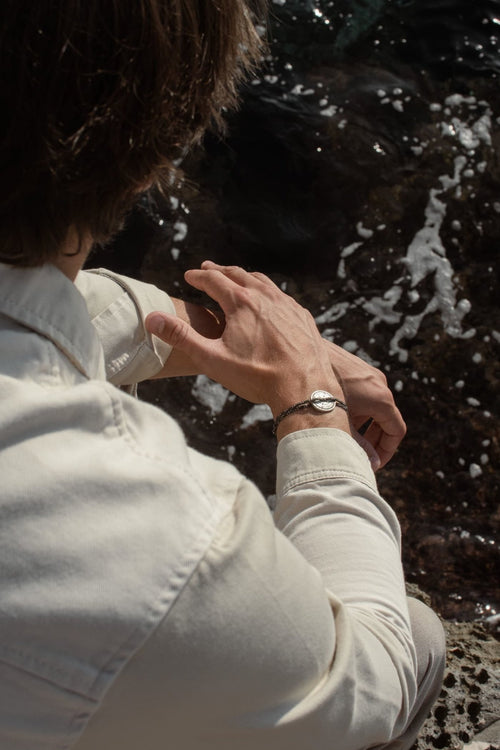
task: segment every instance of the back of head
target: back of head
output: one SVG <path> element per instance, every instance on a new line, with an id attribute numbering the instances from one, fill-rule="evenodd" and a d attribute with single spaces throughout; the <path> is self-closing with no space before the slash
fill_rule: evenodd
<path id="1" fill-rule="evenodd" d="M 0 106 L 5 118 L 0 124 L 0 261 L 16 265 L 39 265 L 56 257 L 71 227 L 81 237 L 90 235 L 96 241 L 104 241 L 116 231 L 138 193 L 151 183 L 167 189 L 176 174 L 172 163 L 185 148 L 195 143 L 210 124 L 221 125 L 221 110 L 235 105 L 237 81 L 259 55 L 259 42 L 250 14 L 260 11 L 261 0 L 41 0 L 4 0 L 1 11 L 0 46 Z"/>

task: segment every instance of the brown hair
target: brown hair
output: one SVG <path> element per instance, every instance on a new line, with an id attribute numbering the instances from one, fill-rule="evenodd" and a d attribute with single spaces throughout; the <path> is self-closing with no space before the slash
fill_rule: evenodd
<path id="1" fill-rule="evenodd" d="M 252 13 L 263 14 L 263 0 L 36 0 L 3 0 L 1 12 L 0 47 L 0 109 L 4 113 L 0 127 L 0 261 L 25 266 L 41 264 L 57 256 L 71 226 L 82 237 L 90 232 L 95 241 L 104 241 L 115 233 L 138 193 L 151 183 L 168 191 L 177 177 L 173 161 L 211 125 L 221 126 L 223 109 L 235 106 L 237 82 L 259 56 L 260 43 L 252 21 Z"/>

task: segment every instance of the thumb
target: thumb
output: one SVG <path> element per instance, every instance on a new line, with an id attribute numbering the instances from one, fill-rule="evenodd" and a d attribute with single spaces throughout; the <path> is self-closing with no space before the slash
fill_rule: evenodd
<path id="1" fill-rule="evenodd" d="M 199 360 L 200 357 L 207 354 L 214 342 L 200 334 L 188 323 L 175 315 L 161 312 L 153 312 L 148 315 L 145 320 L 145 326 L 147 330 L 174 348 L 185 353 L 193 361 Z"/>

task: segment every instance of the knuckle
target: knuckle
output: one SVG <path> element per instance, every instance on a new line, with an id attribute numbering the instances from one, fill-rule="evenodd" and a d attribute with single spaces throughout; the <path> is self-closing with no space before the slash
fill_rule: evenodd
<path id="1" fill-rule="evenodd" d="M 251 301 L 253 296 L 249 290 L 245 287 L 239 287 L 234 290 L 234 296 L 240 303 L 247 304 Z"/>
<path id="2" fill-rule="evenodd" d="M 366 379 L 367 385 L 372 399 L 390 408 L 394 402 L 392 394 L 386 383 L 377 376 L 376 372 L 370 372 Z"/>
<path id="3" fill-rule="evenodd" d="M 245 287 L 242 286 L 233 291 L 233 298 L 234 304 L 240 307 L 245 307 L 251 309 L 255 309 L 258 305 L 255 296 L 251 291 Z"/>
<path id="4" fill-rule="evenodd" d="M 388 389 L 388 383 L 386 375 L 380 370 L 376 368 L 374 368 L 373 372 L 373 376 L 377 379 L 381 388 Z"/>
<path id="5" fill-rule="evenodd" d="M 226 273 L 229 275 L 240 274 L 244 272 L 243 268 L 237 265 L 226 266 Z"/>
<path id="6" fill-rule="evenodd" d="M 271 281 L 268 276 L 260 272 L 256 271 L 252 272 L 251 271 L 251 276 L 255 277 L 254 278 L 263 282 L 269 283 Z"/>

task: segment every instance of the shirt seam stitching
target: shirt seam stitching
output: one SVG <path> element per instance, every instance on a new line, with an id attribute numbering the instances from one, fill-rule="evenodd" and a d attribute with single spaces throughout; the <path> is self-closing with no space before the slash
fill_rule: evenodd
<path id="1" fill-rule="evenodd" d="M 147 339 L 145 339 L 135 346 L 133 352 L 127 351 L 127 359 L 125 363 L 122 367 L 116 366 L 115 368 L 114 364 L 117 360 L 117 357 L 111 360 L 108 367 L 106 368 L 110 377 L 114 377 L 119 374 L 127 375 L 126 374 L 127 369 L 134 366 L 141 353 L 145 350 L 156 359 L 158 363 L 158 357 L 148 344 Z"/>
<path id="2" fill-rule="evenodd" d="M 10 647 L 2 646 L 3 655 L 0 653 L 0 664 L 3 664 L 12 669 L 16 670 L 53 686 L 64 692 L 67 692 L 78 696 L 93 703 L 98 703 L 97 700 L 87 693 L 69 687 L 58 680 L 57 675 L 50 677 L 34 670 L 23 664 L 14 663 L 8 659 L 9 651 L 15 656 L 23 658 L 27 655 L 22 651 Z M 59 672 L 63 680 L 65 674 L 59 669 L 43 659 L 33 657 L 30 653 L 30 659 L 35 667 L 38 666 L 43 670 L 49 669 L 54 672 Z"/>
<path id="3" fill-rule="evenodd" d="M 335 479 L 353 479 L 363 484 L 373 491 L 375 487 L 363 475 L 353 471 L 325 469 L 319 469 L 301 473 L 292 480 L 290 480 L 284 484 L 282 492 L 284 494 L 293 489 L 301 485 L 307 484 L 314 480 Z"/>

